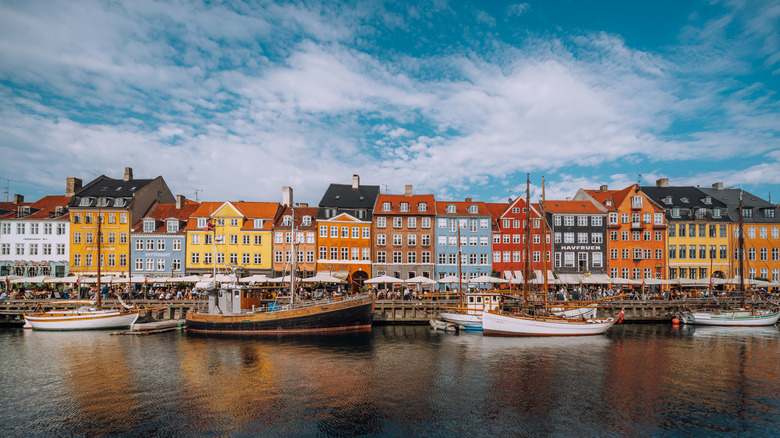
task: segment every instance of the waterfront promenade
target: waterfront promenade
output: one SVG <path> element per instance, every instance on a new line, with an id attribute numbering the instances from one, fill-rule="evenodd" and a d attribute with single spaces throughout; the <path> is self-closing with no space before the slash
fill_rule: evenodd
<path id="1" fill-rule="evenodd" d="M 675 312 L 681 309 L 687 309 L 713 307 L 717 305 L 733 306 L 738 304 L 738 298 L 722 298 L 716 300 L 705 298 L 688 298 L 672 300 L 647 300 L 617 299 L 598 302 L 598 317 L 616 317 L 623 309 L 625 322 L 658 322 L 671 321 Z M 398 324 L 402 325 L 427 324 L 430 319 L 437 318 L 440 310 L 445 307 L 457 306 L 457 299 L 417 300 L 397 300 L 377 299 L 374 306 L 374 324 Z M 133 304 L 142 309 L 150 309 L 141 312 L 141 319 L 148 318 L 157 320 L 184 319 L 189 311 L 206 309 L 209 301 L 201 299 L 187 300 L 142 300 L 133 300 Z M 24 299 L 0 301 L 0 325 L 20 325 L 24 323 L 22 314 L 32 312 L 39 306 L 46 311 L 56 308 L 75 308 L 83 304 L 78 303 L 64 304 L 63 300 L 45 300 Z M 751 306 L 759 306 L 767 304 L 759 299 L 750 298 L 747 304 Z M 505 308 L 516 308 L 519 304 L 518 300 L 506 299 Z M 108 308 L 116 307 L 120 304 L 115 300 L 104 300 L 104 306 Z"/>

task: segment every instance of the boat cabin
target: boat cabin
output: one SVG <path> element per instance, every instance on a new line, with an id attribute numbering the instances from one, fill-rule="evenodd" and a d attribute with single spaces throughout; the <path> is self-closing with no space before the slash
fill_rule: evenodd
<path id="1" fill-rule="evenodd" d="M 501 298 L 501 293 L 477 292 L 474 293 L 466 293 L 465 292 L 463 306 L 470 311 L 479 311 L 481 312 L 499 309 Z"/>
<path id="2" fill-rule="evenodd" d="M 223 286 L 222 288 L 209 291 L 209 314 L 238 314 L 251 312 L 262 305 L 262 299 L 263 291 L 259 288 L 250 288 L 231 286 Z"/>

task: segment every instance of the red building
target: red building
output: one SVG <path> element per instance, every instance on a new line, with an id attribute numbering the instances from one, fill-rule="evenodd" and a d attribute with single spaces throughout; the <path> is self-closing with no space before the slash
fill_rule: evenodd
<path id="1" fill-rule="evenodd" d="M 550 264 L 552 248 L 549 228 L 542 223 L 543 218 L 539 204 L 532 204 L 529 209 L 524 198 L 519 197 L 508 204 L 499 204 L 504 206 L 503 212 L 495 218 L 492 246 L 492 264 L 493 270 L 501 274 L 501 277 L 517 283 L 522 283 L 526 246 L 526 220 L 530 219 L 530 242 L 529 246 L 530 256 L 529 270 L 541 273 L 545 267 L 545 262 L 548 272 L 552 268 Z M 542 237 L 546 228 L 547 236 L 543 244 Z M 541 256 L 546 252 L 546 257 Z"/>

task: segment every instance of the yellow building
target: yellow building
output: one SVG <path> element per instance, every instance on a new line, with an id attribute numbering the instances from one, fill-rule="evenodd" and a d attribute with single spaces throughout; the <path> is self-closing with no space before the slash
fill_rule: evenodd
<path id="1" fill-rule="evenodd" d="M 273 266 L 272 253 L 272 231 L 274 222 L 281 213 L 280 203 L 262 202 L 227 202 L 222 203 L 214 202 L 204 202 L 191 216 L 185 228 L 187 238 L 186 249 L 186 274 L 203 274 L 212 273 L 216 266 L 217 273 L 230 273 L 235 267 L 240 276 L 259 274 L 271 276 Z"/>
<path id="2" fill-rule="evenodd" d="M 77 275 L 97 275 L 98 263 L 100 263 L 101 275 L 128 278 L 130 274 L 129 260 L 130 248 L 129 234 L 131 225 L 142 217 L 155 201 L 162 203 L 174 203 L 175 199 L 161 176 L 153 179 L 133 179 L 132 168 L 126 168 L 123 179 L 113 179 L 102 175 L 85 186 L 81 187 L 81 179 L 68 177 L 66 195 L 73 196 L 68 206 L 70 213 L 69 247 L 70 259 L 70 272 Z M 100 221 L 100 238 L 98 234 L 98 221 Z M 98 257 L 98 240 L 100 245 Z"/>

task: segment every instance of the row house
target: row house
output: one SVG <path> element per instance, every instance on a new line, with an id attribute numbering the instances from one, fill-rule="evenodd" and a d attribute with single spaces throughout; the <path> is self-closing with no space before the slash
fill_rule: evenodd
<path id="1" fill-rule="evenodd" d="M 313 277 L 317 271 L 316 257 L 317 251 L 317 224 L 316 220 L 318 207 L 310 207 L 306 204 L 293 205 L 293 190 L 289 187 L 283 187 L 282 212 L 273 224 L 273 233 L 274 237 L 273 248 L 274 253 L 273 266 L 274 276 L 288 275 L 290 271 L 293 242 L 295 247 L 295 269 L 299 278 Z"/>
<path id="2" fill-rule="evenodd" d="M 436 280 L 449 276 L 457 276 L 459 271 L 458 254 L 460 253 L 460 269 L 462 281 L 467 281 L 472 278 L 492 273 L 490 240 L 492 235 L 492 214 L 485 203 L 466 198 L 465 201 L 457 202 L 436 201 Z"/>
<path id="3" fill-rule="evenodd" d="M 71 196 L 46 196 L 33 203 L 25 203 L 22 195 L 15 195 L 13 202 L 0 203 L 0 275 L 13 275 L 31 277 L 47 275 L 62 277 L 67 276 L 69 263 L 68 241 L 69 215 L 67 207 Z"/>
<path id="4" fill-rule="evenodd" d="M 687 186 L 669 186 L 668 178 L 658 179 L 655 186 L 643 186 L 639 189 L 656 203 L 664 208 L 664 213 L 667 224 L 666 259 L 669 279 L 702 279 L 711 277 L 720 278 L 733 278 L 734 270 L 729 256 L 730 250 L 729 226 L 733 220 L 725 203 L 705 193 L 697 187 Z"/>
<path id="5" fill-rule="evenodd" d="M 79 275 L 97 275 L 97 267 L 100 262 L 102 275 L 110 275 L 127 278 L 130 274 L 129 258 L 130 250 L 129 234 L 131 225 L 137 222 L 155 202 L 162 203 L 174 203 L 175 199 L 161 176 L 153 179 L 134 179 L 132 169 L 127 167 L 123 179 L 115 179 L 102 175 L 85 186 L 81 187 L 81 180 L 77 178 L 68 178 L 67 182 L 68 192 L 74 193 L 68 205 L 70 213 L 69 248 L 70 258 L 70 272 Z M 100 220 L 101 232 L 98 237 L 98 224 Z M 98 245 L 100 245 L 100 260 L 98 260 Z"/>
<path id="6" fill-rule="evenodd" d="M 412 185 L 406 185 L 404 195 L 379 194 L 373 213 L 373 233 L 374 237 L 372 277 L 387 275 L 402 279 L 407 279 L 419 276 L 433 278 L 435 270 L 433 241 L 434 235 L 433 223 L 436 217 L 436 206 L 434 194 L 414 195 Z"/>
<path id="7" fill-rule="evenodd" d="M 727 205 L 728 215 L 732 221 L 728 234 L 730 242 L 729 251 L 732 266 L 730 272 L 735 273 L 731 277 L 739 276 L 739 261 L 740 255 L 738 249 L 740 196 L 742 200 L 742 211 L 745 246 L 744 263 L 748 278 L 758 278 L 775 281 L 780 281 L 780 219 L 777 206 L 741 189 L 723 187 L 723 183 L 716 183 L 710 188 L 700 188 L 704 194 Z"/>
<path id="8" fill-rule="evenodd" d="M 357 291 L 369 277 L 372 263 L 371 254 L 371 241 L 372 215 L 379 192 L 379 186 L 361 185 L 359 175 L 353 175 L 352 185 L 330 184 L 319 204 L 317 217 L 318 235 L 318 255 L 317 262 L 318 268 L 346 281 Z"/>
<path id="9" fill-rule="evenodd" d="M 666 227 L 663 208 L 651 199 L 635 184 L 621 190 L 609 190 L 607 185 L 602 185 L 599 190 L 586 190 L 580 189 L 574 199 L 590 199 L 604 206 L 608 210 L 607 225 L 607 262 L 610 277 L 632 279 L 655 278 L 663 280 L 666 276 Z"/>
<path id="10" fill-rule="evenodd" d="M 131 276 L 145 275 L 152 276 L 184 276 L 186 256 L 186 238 L 185 227 L 190 217 L 199 207 L 198 203 L 188 201 L 181 195 L 177 195 L 175 204 L 165 204 L 155 203 L 145 215 L 131 228 L 130 241 Z"/>
<path id="11" fill-rule="evenodd" d="M 528 266 L 529 272 L 534 273 L 552 269 L 551 260 L 552 247 L 550 229 L 544 221 L 544 217 L 540 204 L 533 204 L 529 206 L 526 199 L 522 197 L 518 197 L 508 204 L 498 204 L 502 211 L 495 221 L 496 229 L 493 234 L 492 243 L 492 254 L 493 270 L 502 274 L 505 279 L 520 283 L 523 282 L 523 273 L 526 268 L 527 250 L 530 255 Z"/>
<path id="12" fill-rule="evenodd" d="M 605 237 L 606 231 L 607 208 L 591 199 L 582 200 L 546 200 L 542 206 L 553 236 L 553 268 L 557 273 L 586 275 L 595 274 L 607 274 L 606 245 Z"/>
<path id="13" fill-rule="evenodd" d="M 219 272 L 235 272 L 240 276 L 244 276 L 257 274 L 271 276 L 273 271 L 272 254 L 272 232 L 274 224 L 281 212 L 281 204 L 271 202 L 235 202 L 227 201 L 222 203 L 216 202 L 202 202 L 191 215 L 185 227 L 186 237 L 186 273 L 198 275 L 211 273 L 215 270 Z"/>

